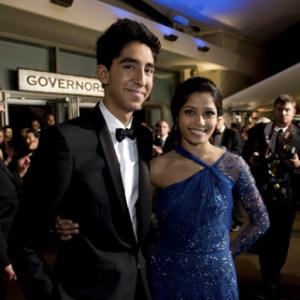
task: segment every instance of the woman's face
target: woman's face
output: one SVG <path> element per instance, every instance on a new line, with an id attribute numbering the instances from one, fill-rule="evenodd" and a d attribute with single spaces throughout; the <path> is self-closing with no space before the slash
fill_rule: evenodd
<path id="1" fill-rule="evenodd" d="M 210 93 L 206 92 L 194 92 L 189 96 L 187 101 L 184 105 L 179 112 L 178 121 L 179 129 L 181 137 L 181 142 L 183 145 L 187 143 L 191 145 L 195 145 L 204 144 L 208 143 L 210 138 L 214 131 L 217 123 L 217 109 L 215 104 L 214 99 Z"/>
<path id="2" fill-rule="evenodd" d="M 26 134 L 26 138 L 25 140 L 30 150 L 33 150 L 37 149 L 39 140 L 38 139 L 34 134 L 35 133 L 29 132 Z"/>

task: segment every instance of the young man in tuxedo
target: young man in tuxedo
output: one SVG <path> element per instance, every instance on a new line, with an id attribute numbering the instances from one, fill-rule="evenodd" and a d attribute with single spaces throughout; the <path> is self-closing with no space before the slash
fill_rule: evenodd
<path id="1" fill-rule="evenodd" d="M 279 96 L 274 102 L 273 111 L 273 122 L 265 123 L 259 123 L 248 131 L 248 139 L 245 144 L 243 151 L 243 155 L 245 159 L 249 164 L 268 211 L 270 220 L 270 227 L 267 232 L 258 242 L 254 250 L 258 253 L 261 271 L 265 287 L 265 299 L 275 300 L 280 298 L 279 292 L 280 272 L 285 263 L 287 257 L 290 239 L 296 208 L 296 186 L 300 184 L 295 179 L 300 172 L 300 129 L 291 123 L 296 112 L 296 104 L 294 99 L 289 95 L 284 94 Z"/>
<path id="2" fill-rule="evenodd" d="M 148 165 L 152 152 L 152 133 L 134 120 L 133 113 L 141 108 L 152 89 L 155 64 L 160 48 L 160 41 L 141 23 L 125 19 L 112 24 L 97 42 L 97 74 L 105 89 L 105 97 L 89 114 L 51 127 L 42 133 L 40 143 L 25 183 L 23 217 L 24 234 L 27 247 L 37 249 L 54 225 L 54 221 L 57 215 L 77 222 L 80 227 L 80 233 L 67 242 L 62 243 L 54 267 L 50 299 L 118 300 L 122 299 L 131 300 L 150 299 L 142 247 L 148 232 L 151 213 L 151 193 L 148 169 Z M 49 283 L 49 277 L 43 273 L 40 277 Z"/>

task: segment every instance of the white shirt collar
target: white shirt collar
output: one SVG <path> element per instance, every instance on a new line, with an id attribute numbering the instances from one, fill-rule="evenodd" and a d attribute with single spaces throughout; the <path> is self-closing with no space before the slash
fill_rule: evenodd
<path id="1" fill-rule="evenodd" d="M 110 133 L 115 134 L 116 129 L 119 128 L 123 128 L 123 129 L 127 128 L 131 128 L 132 124 L 132 117 L 131 119 L 127 126 L 126 126 L 117 118 L 108 110 L 103 101 L 102 100 L 99 104 L 99 107 L 102 114 L 105 120 Z"/>
<path id="2" fill-rule="evenodd" d="M 275 125 L 274 129 L 276 132 L 280 130 L 282 130 L 282 132 L 285 132 L 288 128 L 288 126 L 284 127 L 278 127 Z"/>

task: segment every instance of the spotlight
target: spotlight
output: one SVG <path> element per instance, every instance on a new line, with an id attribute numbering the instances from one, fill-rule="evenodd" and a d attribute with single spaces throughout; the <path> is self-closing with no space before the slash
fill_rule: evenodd
<path id="1" fill-rule="evenodd" d="M 211 49 L 207 46 L 198 46 L 198 50 L 203 52 L 207 52 Z"/>
<path id="2" fill-rule="evenodd" d="M 165 38 L 166 40 L 174 42 L 175 41 L 178 39 L 178 36 L 174 34 L 167 34 L 169 35 L 165 34 L 164 36 L 164 40 Z"/>

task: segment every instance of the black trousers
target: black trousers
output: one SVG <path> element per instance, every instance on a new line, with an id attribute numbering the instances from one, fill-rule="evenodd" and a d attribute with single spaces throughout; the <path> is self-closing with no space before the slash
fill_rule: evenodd
<path id="1" fill-rule="evenodd" d="M 270 222 L 270 227 L 264 236 L 259 241 L 257 247 L 262 276 L 264 283 L 267 288 L 273 286 L 278 286 L 280 279 L 280 272 L 285 263 L 287 258 L 290 240 L 294 218 L 295 218 L 296 206 L 292 199 L 286 202 L 277 201 L 273 202 L 266 199 L 266 206 L 269 214 Z"/>
<path id="2" fill-rule="evenodd" d="M 140 272 L 138 272 L 137 282 L 136 287 L 135 300 L 148 299 L 150 298 L 146 296 L 148 295 L 147 294 L 142 280 L 142 276 Z"/>

